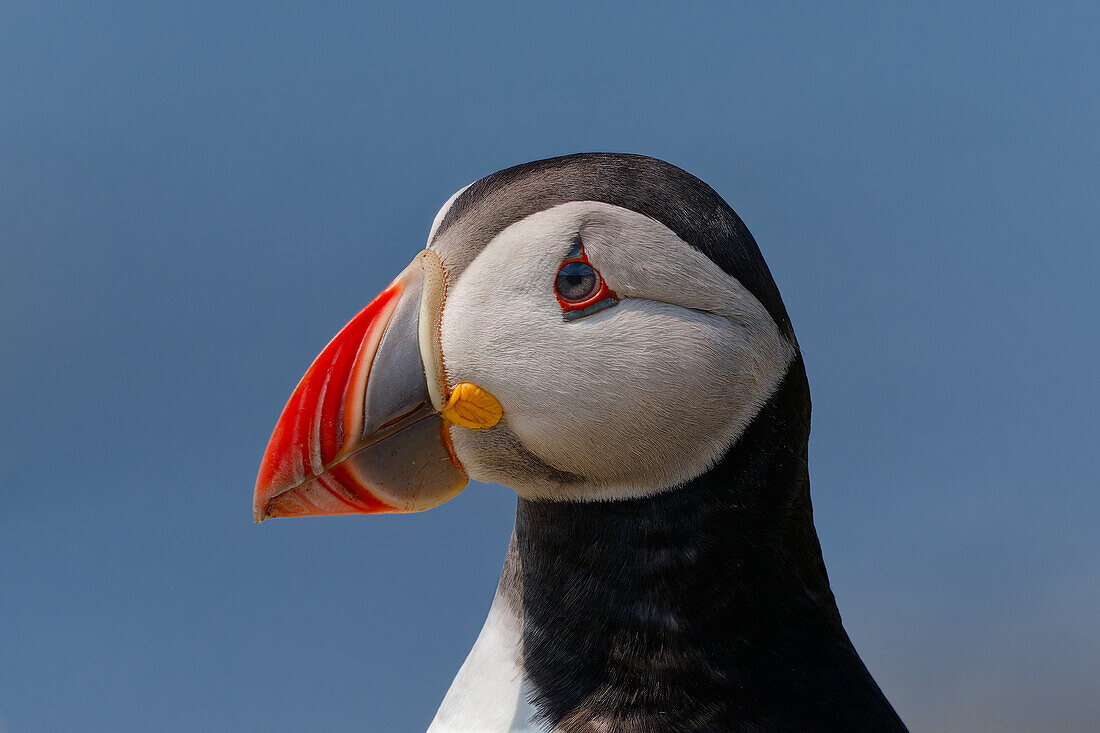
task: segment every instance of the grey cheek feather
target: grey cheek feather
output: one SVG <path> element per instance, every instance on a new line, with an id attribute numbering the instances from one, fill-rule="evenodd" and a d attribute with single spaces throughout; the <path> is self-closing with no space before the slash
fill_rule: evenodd
<path id="1" fill-rule="evenodd" d="M 510 429 L 506 417 L 491 430 L 475 431 L 456 426 L 450 428 L 452 441 L 457 455 L 465 457 L 464 467 L 468 473 L 480 481 L 497 483 L 508 486 L 539 484 L 544 492 L 555 492 L 564 487 L 585 485 L 585 481 L 582 477 L 555 468 L 547 464 L 524 446 Z"/>
<path id="2" fill-rule="evenodd" d="M 654 219 L 605 203 L 571 202 L 532 215 L 506 228 L 482 250 L 450 287 L 443 317 L 444 358 L 452 381 L 473 381 L 496 395 L 506 410 L 500 427 L 481 432 L 452 427 L 456 453 L 472 478 L 508 484 L 526 498 L 594 500 L 647 495 L 679 484 L 707 470 L 731 446 L 781 380 L 797 348 L 781 335 L 764 307 L 733 278 Z M 614 308 L 565 324 L 552 290 L 553 273 L 579 231 L 590 260 L 623 301 Z"/>

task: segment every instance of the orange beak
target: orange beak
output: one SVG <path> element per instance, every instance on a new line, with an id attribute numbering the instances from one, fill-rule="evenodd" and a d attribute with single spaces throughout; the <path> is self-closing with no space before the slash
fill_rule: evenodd
<path id="1" fill-rule="evenodd" d="M 469 480 L 451 451 L 447 423 L 433 405 L 423 361 L 437 352 L 421 346 L 422 334 L 432 332 L 419 327 L 421 319 L 438 319 L 441 298 L 424 295 L 423 257 L 418 257 L 401 275 L 332 339 L 302 377 L 278 420 L 259 469 L 253 503 L 255 522 L 275 517 L 419 511 L 437 505 L 456 495 Z M 440 365 L 429 365 L 438 374 Z"/>

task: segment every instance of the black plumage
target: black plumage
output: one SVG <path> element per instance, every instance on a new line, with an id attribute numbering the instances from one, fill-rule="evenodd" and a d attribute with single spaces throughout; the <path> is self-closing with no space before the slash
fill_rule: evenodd
<path id="1" fill-rule="evenodd" d="M 523 666 L 539 721 L 555 730 L 635 733 L 665 731 L 905 731 L 905 727 L 858 656 L 845 631 L 830 587 L 812 517 L 807 461 L 811 403 L 804 366 L 783 301 L 753 237 L 733 209 L 707 184 L 669 163 L 643 156 L 594 152 L 536 161 L 491 174 L 468 187 L 445 213 L 432 242 L 446 242 L 447 264 L 456 276 L 495 235 L 514 222 L 558 204 L 581 200 L 598 201 L 637 211 L 659 221 L 738 280 L 763 305 L 796 353 L 782 382 L 737 441 L 711 470 L 681 485 L 644 498 L 583 502 L 519 501 L 515 529 L 499 591 L 522 617 Z"/>
<path id="2" fill-rule="evenodd" d="M 807 467 L 810 404 L 804 369 L 799 357 L 778 390 L 740 440 L 712 470 L 678 488 L 651 497 L 609 502 L 531 502 L 520 498 L 506 591 L 522 605 L 524 666 L 535 690 L 533 702 L 545 721 L 569 731 L 902 731 L 906 729 L 861 661 L 844 630 L 829 584 L 812 518 Z"/>

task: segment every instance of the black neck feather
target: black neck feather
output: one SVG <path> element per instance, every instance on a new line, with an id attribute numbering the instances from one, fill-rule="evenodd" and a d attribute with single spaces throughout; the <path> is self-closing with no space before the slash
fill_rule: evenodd
<path id="1" fill-rule="evenodd" d="M 812 518 L 807 467 L 810 400 L 803 365 L 799 356 L 780 387 L 737 444 L 714 469 L 676 489 L 643 499 L 593 503 L 519 502 L 507 583 L 523 607 L 523 660 L 536 707 L 545 722 L 567 731 L 905 731 L 904 727 L 859 658 L 844 629 L 830 588 Z"/>

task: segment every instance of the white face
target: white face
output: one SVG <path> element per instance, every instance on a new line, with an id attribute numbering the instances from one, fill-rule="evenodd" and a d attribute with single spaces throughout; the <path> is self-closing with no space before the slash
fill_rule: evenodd
<path id="1" fill-rule="evenodd" d="M 447 383 L 474 382 L 496 396 L 503 408 L 503 420 L 490 430 L 450 427 L 456 454 L 471 478 L 509 485 L 526 498 L 589 500 L 643 496 L 673 487 L 706 471 L 734 443 L 781 381 L 796 350 L 780 333 L 767 311 L 742 285 L 660 223 L 637 212 L 599 202 L 581 201 L 558 205 L 514 223 L 498 234 L 448 286 L 440 331 Z M 578 235 L 590 262 L 620 299 L 613 307 L 567 322 L 555 292 L 555 276 Z"/>

